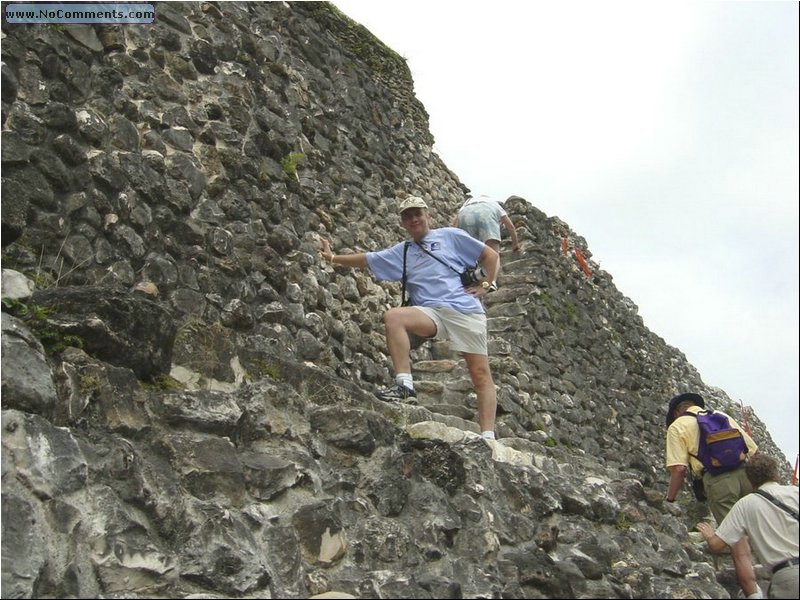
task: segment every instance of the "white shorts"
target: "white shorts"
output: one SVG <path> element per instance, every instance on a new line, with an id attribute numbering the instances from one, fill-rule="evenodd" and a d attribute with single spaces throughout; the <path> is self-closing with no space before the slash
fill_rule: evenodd
<path id="1" fill-rule="evenodd" d="M 463 229 L 473 237 L 484 242 L 488 240 L 501 240 L 501 235 L 500 222 L 497 213 L 497 206 L 489 202 L 479 202 L 464 207 L 458 214 L 458 219 L 459 227 Z"/>
<path id="2" fill-rule="evenodd" d="M 452 350 L 462 353 L 488 355 L 487 334 L 487 319 L 484 313 L 463 313 L 447 307 L 426 307 L 414 306 L 433 320 L 437 328 L 435 336 L 427 339 L 450 340 Z"/>

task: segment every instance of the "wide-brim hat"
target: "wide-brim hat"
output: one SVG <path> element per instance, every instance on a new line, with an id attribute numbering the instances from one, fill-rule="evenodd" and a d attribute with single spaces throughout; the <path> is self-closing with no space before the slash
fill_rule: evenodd
<path id="1" fill-rule="evenodd" d="M 702 408 L 705 408 L 704 399 L 699 394 L 693 393 L 683 393 L 673 397 L 670 401 L 666 415 L 666 424 L 668 428 L 676 418 L 672 415 L 679 404 L 687 401 L 691 401 L 696 405 Z"/>

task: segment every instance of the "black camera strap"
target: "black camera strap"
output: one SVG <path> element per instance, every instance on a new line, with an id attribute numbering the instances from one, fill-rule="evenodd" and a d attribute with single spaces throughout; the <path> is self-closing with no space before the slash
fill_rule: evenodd
<path id="1" fill-rule="evenodd" d="M 781 501 L 776 498 L 771 494 L 761 489 L 757 489 L 752 492 L 765 498 L 771 502 L 776 506 L 783 510 L 793 517 L 796 521 L 798 518 L 798 512 L 794 510 Z"/>
<path id="2" fill-rule="evenodd" d="M 403 272 L 401 281 L 402 283 L 402 289 L 401 306 L 409 306 L 409 299 L 406 298 L 406 290 L 407 274 L 406 270 L 408 249 L 412 242 L 410 241 L 406 241 L 404 246 L 403 257 Z M 434 255 L 417 242 L 414 243 L 424 252 L 436 260 L 450 269 L 457 274 L 459 274 L 459 272 L 448 264 Z"/>
<path id="3" fill-rule="evenodd" d="M 404 246 L 403 259 L 403 269 L 401 283 L 402 281 L 402 287 L 401 306 L 407 306 L 409 302 L 406 297 L 406 287 L 407 277 L 406 268 L 408 248 L 412 242 L 406 241 Z"/>
<path id="4" fill-rule="evenodd" d="M 407 306 L 409 302 L 406 298 L 406 288 L 407 276 L 406 269 L 408 249 L 412 242 L 410 241 L 406 241 L 404 246 L 403 257 L 403 272 L 401 281 L 402 283 L 402 291 L 401 306 Z M 421 250 L 445 266 L 458 275 L 461 276 L 460 272 L 455 269 L 450 265 L 430 252 L 422 245 L 418 242 L 414 242 Z"/>
<path id="5" fill-rule="evenodd" d="M 418 242 L 414 243 L 424 252 L 439 262 L 447 267 L 459 276 L 460 272 L 455 269 L 447 263 L 434 255 Z"/>

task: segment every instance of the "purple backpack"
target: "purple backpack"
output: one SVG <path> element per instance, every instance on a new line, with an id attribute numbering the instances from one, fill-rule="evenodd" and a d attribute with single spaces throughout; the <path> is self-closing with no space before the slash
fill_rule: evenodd
<path id="1" fill-rule="evenodd" d="M 731 425 L 728 417 L 724 413 L 707 410 L 698 412 L 696 416 L 700 432 L 700 440 L 697 458 L 703 465 L 706 471 L 712 474 L 718 474 L 733 470 L 739 467 L 745 459 L 748 449 L 741 431 Z"/>

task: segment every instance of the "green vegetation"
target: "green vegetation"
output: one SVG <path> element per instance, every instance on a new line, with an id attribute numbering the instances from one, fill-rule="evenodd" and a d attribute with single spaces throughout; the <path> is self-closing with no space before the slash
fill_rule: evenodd
<path id="1" fill-rule="evenodd" d="M 99 391 L 101 387 L 101 383 L 99 377 L 94 374 L 89 374 L 87 375 L 81 375 L 79 379 L 78 387 L 81 394 L 90 397 Z"/>
<path id="2" fill-rule="evenodd" d="M 578 319 L 577 314 L 577 309 L 576 305 L 571 302 L 567 302 L 564 306 L 565 311 L 568 318 L 573 324 L 577 323 Z"/>
<path id="3" fill-rule="evenodd" d="M 630 521 L 628 519 L 627 515 L 623 512 L 619 512 L 615 525 L 618 530 L 626 530 L 630 529 L 631 525 Z"/>
<path id="4" fill-rule="evenodd" d="M 281 160 L 281 166 L 284 172 L 288 175 L 297 178 L 297 168 L 306 158 L 305 153 L 293 152 L 290 153 Z"/>
<path id="5" fill-rule="evenodd" d="M 367 65 L 378 75 L 398 75 L 411 82 L 411 74 L 405 59 L 378 39 L 370 31 L 360 24 L 350 19 L 329 2 L 318 3 L 313 16 L 338 38 L 344 48 Z"/>
<path id="6" fill-rule="evenodd" d="M 538 300 L 548 311 L 553 321 L 558 320 L 564 321 L 565 320 L 572 324 L 576 324 L 579 319 L 578 305 L 570 301 L 562 301 L 554 299 L 547 291 L 542 291 L 538 296 Z"/>
<path id="7" fill-rule="evenodd" d="M 23 321 L 34 335 L 41 343 L 47 354 L 54 354 L 60 352 L 69 347 L 84 348 L 84 342 L 79 336 L 65 333 L 51 325 L 49 320 L 52 310 L 47 308 L 13 299 L 2 299 L 3 309 Z"/>
<path id="8" fill-rule="evenodd" d="M 2 256 L 3 267 L 19 271 L 34 283 L 35 287 L 40 290 L 57 287 L 61 282 L 78 269 L 93 260 L 93 255 L 87 256 L 64 272 L 65 264 L 65 258 L 61 255 L 68 238 L 68 233 L 61 242 L 56 255 L 52 261 L 48 260 L 50 267 L 44 266 L 45 252 L 45 247 L 43 243 L 39 249 L 29 240 L 28 235 L 24 233 L 3 251 Z M 34 271 L 17 266 L 14 256 L 14 252 L 21 253 L 28 253 L 34 256 L 38 256 L 39 261 Z"/>
<path id="9" fill-rule="evenodd" d="M 28 309 L 26 304 L 17 299 L 7 298 L 2 298 L 2 305 L 4 310 L 16 316 L 21 316 L 18 314 L 21 310 L 27 312 Z"/>
<path id="10" fill-rule="evenodd" d="M 63 351 L 68 347 L 73 347 L 83 349 L 84 345 L 83 339 L 76 335 L 66 334 L 56 330 L 35 327 L 31 327 L 32 331 L 41 342 L 47 354 L 56 354 Z"/>
<path id="11" fill-rule="evenodd" d="M 546 291 L 542 291 L 538 298 L 539 300 L 551 314 L 554 312 L 554 308 L 555 304 L 551 295 Z"/>
<path id="12" fill-rule="evenodd" d="M 209 324 L 197 317 L 190 317 L 179 326 L 175 339 L 175 348 L 191 348 L 191 359 L 185 364 L 194 370 L 208 374 L 213 374 L 219 367 L 221 363 L 227 363 L 234 350 L 233 332 L 219 323 Z"/>
<path id="13" fill-rule="evenodd" d="M 281 378 L 280 368 L 278 365 L 262 360 L 256 360 L 250 366 L 256 371 L 252 374 L 248 372 L 246 379 L 249 381 L 259 380 L 267 377 L 275 381 L 281 381 L 282 377 Z"/>
<path id="14" fill-rule="evenodd" d="M 38 271 L 35 273 L 24 272 L 23 274 L 31 280 L 34 284 L 36 289 L 47 289 L 53 287 L 57 287 L 57 281 L 53 275 L 47 272 Z"/>
<path id="15" fill-rule="evenodd" d="M 163 374 L 152 379 L 152 381 L 141 384 L 143 388 L 149 391 L 175 391 L 184 389 L 184 385 L 169 375 Z"/>

